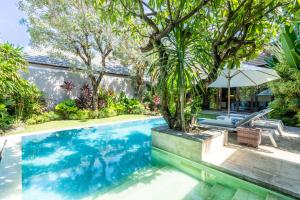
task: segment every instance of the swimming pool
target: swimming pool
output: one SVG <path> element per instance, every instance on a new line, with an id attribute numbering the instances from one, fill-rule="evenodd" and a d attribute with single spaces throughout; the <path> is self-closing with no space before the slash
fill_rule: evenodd
<path id="1" fill-rule="evenodd" d="M 239 199 L 252 194 L 257 199 L 264 199 L 271 195 L 278 195 L 270 191 L 193 162 L 151 147 L 151 128 L 166 124 L 162 119 L 152 119 L 121 123 L 88 128 L 76 129 L 22 137 L 22 181 L 23 199 L 33 200 L 38 199 L 48 200 L 71 199 L 172 199 Z M 279 195 L 279 199 L 289 199 Z"/>

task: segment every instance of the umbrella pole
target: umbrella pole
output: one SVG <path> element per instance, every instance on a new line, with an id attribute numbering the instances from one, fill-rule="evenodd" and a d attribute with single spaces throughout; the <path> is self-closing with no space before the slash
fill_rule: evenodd
<path id="1" fill-rule="evenodd" d="M 231 80 L 230 76 L 228 79 L 228 86 L 227 84 L 228 88 L 228 118 L 230 118 L 230 78 Z"/>
<path id="2" fill-rule="evenodd" d="M 228 112 L 227 115 L 229 119 L 230 117 L 230 79 L 231 79 L 230 75 L 230 71 L 228 71 L 228 75 L 227 90 L 227 103 L 228 103 L 227 107 L 228 111 L 226 112 Z"/>

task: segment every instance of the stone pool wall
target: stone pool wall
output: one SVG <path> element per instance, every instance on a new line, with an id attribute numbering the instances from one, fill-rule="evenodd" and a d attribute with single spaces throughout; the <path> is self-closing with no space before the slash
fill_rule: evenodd
<path id="1" fill-rule="evenodd" d="M 152 145 L 157 148 L 170 152 L 188 159 L 192 160 L 196 162 L 202 162 L 205 157 L 211 153 L 215 152 L 222 149 L 227 142 L 227 131 L 211 129 L 212 130 L 205 130 L 201 131 L 201 134 L 191 134 L 185 133 L 178 131 L 172 130 L 166 127 L 160 127 L 152 129 Z"/>

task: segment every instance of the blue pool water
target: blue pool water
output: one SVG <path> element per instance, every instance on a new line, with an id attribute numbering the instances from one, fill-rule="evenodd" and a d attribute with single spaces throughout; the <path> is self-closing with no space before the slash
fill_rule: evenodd
<path id="1" fill-rule="evenodd" d="M 143 121 L 127 122 L 102 126 L 62 131 L 54 132 L 45 134 L 22 137 L 22 177 L 23 199 L 56 199 L 78 199 L 97 191 L 104 190 L 108 187 L 118 183 L 123 178 L 131 174 L 135 171 L 150 165 L 151 157 L 151 128 L 159 126 L 166 123 L 161 119 L 152 119 Z"/>

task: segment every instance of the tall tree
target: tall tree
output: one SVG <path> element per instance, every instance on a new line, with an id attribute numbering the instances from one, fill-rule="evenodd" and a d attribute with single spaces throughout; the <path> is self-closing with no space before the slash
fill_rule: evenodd
<path id="1" fill-rule="evenodd" d="M 116 43 L 114 35 L 114 25 L 107 16 L 104 7 L 100 10 L 95 10 L 93 4 L 93 0 L 67 0 L 63 1 L 57 0 L 50 1 L 30 0 L 20 0 L 20 8 L 25 11 L 28 17 L 28 28 L 31 38 L 31 44 L 40 48 L 46 48 L 50 49 L 49 51 L 57 53 L 69 59 L 73 59 L 77 62 L 79 60 L 82 68 L 86 71 L 91 83 L 93 91 L 92 100 L 92 106 L 96 111 L 98 108 L 98 96 L 97 94 L 100 83 L 104 75 L 107 59 L 113 50 L 114 46 Z"/>
<path id="2" fill-rule="evenodd" d="M 287 6 L 288 1 L 260 0 L 244 0 L 240 1 L 224 0 L 217 3 L 213 3 L 208 8 L 209 15 L 206 16 L 205 20 L 200 20 L 200 24 L 198 32 L 199 36 L 199 44 L 197 51 L 199 52 L 198 57 L 201 64 L 207 75 L 203 92 L 204 107 L 208 107 L 209 98 L 210 94 L 207 86 L 216 79 L 219 70 L 225 67 L 225 65 L 229 66 L 238 67 L 242 61 L 253 58 L 263 49 L 264 45 L 268 44 L 272 38 L 275 38 L 280 25 L 280 20 L 285 15 L 281 10 L 282 8 Z"/>
<path id="3" fill-rule="evenodd" d="M 141 52 L 149 52 L 155 50 L 158 56 L 160 76 L 159 75 L 160 86 L 161 112 L 170 127 L 173 128 L 178 124 L 178 116 L 173 115 L 169 104 L 171 96 L 168 85 L 168 62 L 169 60 L 165 45 L 163 40 L 166 38 L 175 27 L 185 23 L 185 21 L 189 20 L 197 13 L 199 13 L 210 0 L 200 0 L 202 1 L 195 0 L 189 1 L 179 0 L 173 1 L 167 0 L 161 1 L 153 0 L 147 1 L 139 0 L 129 1 L 121 0 L 115 2 L 114 8 L 121 8 L 121 12 L 124 13 L 124 16 L 127 20 L 127 24 L 131 27 L 133 32 L 141 33 L 141 30 L 147 30 L 140 35 L 147 38 L 146 45 L 141 46 Z"/>
<path id="4" fill-rule="evenodd" d="M 148 76 L 147 71 L 148 73 L 149 66 L 152 62 L 153 56 L 149 56 L 149 55 L 140 51 L 142 50 L 138 47 L 143 44 L 144 41 L 143 38 L 138 37 L 133 33 L 127 30 L 125 30 L 119 34 L 122 39 L 119 45 L 115 50 L 113 54 L 115 57 L 119 58 L 122 64 L 122 65 L 127 66 L 130 68 L 131 72 L 132 83 L 136 93 L 135 95 L 141 100 L 142 100 L 143 91 L 144 91 L 145 80 L 145 76 Z"/>
<path id="5" fill-rule="evenodd" d="M 182 117 L 173 114 L 173 108 L 170 104 L 173 91 L 168 87 L 169 59 L 172 59 L 166 47 L 167 44 L 166 39 L 176 27 L 184 26 L 192 21 L 197 27 L 191 34 L 196 34 L 194 43 L 199 44 L 194 49 L 198 55 L 196 60 L 202 68 L 202 72 L 206 73 L 205 83 L 207 85 L 216 79 L 219 71 L 227 64 L 230 66 L 238 65 L 241 60 L 253 56 L 270 38 L 276 31 L 277 26 L 276 24 L 277 20 L 280 15 L 278 8 L 284 6 L 289 1 L 273 0 L 244 0 L 240 1 L 228 0 L 215 1 L 213 0 L 191 1 L 179 0 L 151 0 L 147 1 L 139 0 L 128 1 L 122 0 L 118 0 L 114 8 L 122 8 L 121 12 L 125 13 L 124 17 L 127 17 L 129 26 L 136 32 L 140 32 L 140 30 L 147 30 L 140 35 L 149 39 L 146 45 L 141 46 L 141 51 L 146 52 L 154 51 L 158 55 L 160 76 L 158 81 L 160 82 L 161 112 L 168 124 L 170 128 L 175 128 Z M 177 101 L 178 105 L 182 102 Z"/>

